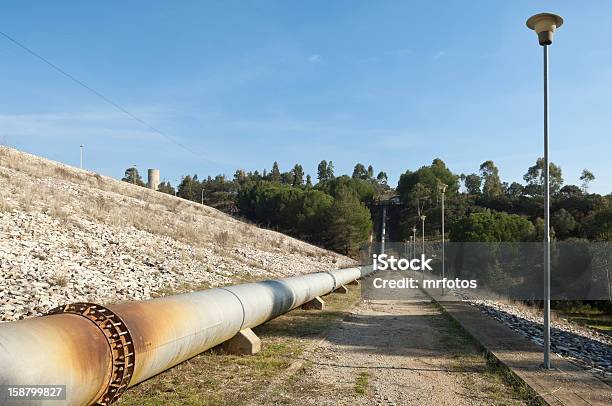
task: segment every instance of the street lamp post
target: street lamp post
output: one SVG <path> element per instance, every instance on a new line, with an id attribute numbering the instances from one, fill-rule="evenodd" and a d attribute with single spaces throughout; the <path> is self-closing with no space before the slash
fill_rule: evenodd
<path id="1" fill-rule="evenodd" d="M 80 145 L 80 169 L 83 169 L 83 151 L 84 145 Z"/>
<path id="2" fill-rule="evenodd" d="M 425 220 L 426 216 L 424 215 L 423 214 L 420 218 L 422 222 L 422 254 L 424 257 L 425 253 Z"/>
<path id="3" fill-rule="evenodd" d="M 413 259 L 412 247 L 413 245 L 413 237 L 411 236 L 409 236 L 409 242 L 408 259 L 411 260 Z"/>
<path id="4" fill-rule="evenodd" d="M 201 204 L 204 205 L 204 187 L 201 192 Z"/>
<path id="5" fill-rule="evenodd" d="M 441 214 L 442 248 L 442 280 L 445 276 L 445 211 L 444 213 L 445 207 L 445 194 L 447 187 L 444 183 L 441 187 L 441 195 L 442 193 L 441 200 L 442 204 L 441 209 Z"/>
<path id="6" fill-rule="evenodd" d="M 416 225 L 414 225 L 412 231 L 413 231 L 413 235 L 412 239 L 413 243 L 413 253 L 415 259 L 416 257 L 416 232 L 417 230 Z"/>
<path id="7" fill-rule="evenodd" d="M 136 174 L 137 168 L 136 170 L 136 165 L 133 165 L 132 172 L 132 178 L 133 184 L 136 184 Z"/>
<path id="8" fill-rule="evenodd" d="M 543 13 L 532 16 L 526 21 L 527 27 L 535 31 L 538 36 L 539 43 L 543 48 L 543 70 L 544 92 L 544 193 L 544 218 L 545 222 L 544 245 L 544 361 L 543 366 L 546 370 L 551 368 L 550 361 L 550 224 L 549 220 L 550 202 L 549 169 L 549 127 L 548 72 L 548 46 L 552 44 L 554 31 L 563 24 L 563 19 L 558 15 L 547 13 Z"/>
<path id="9" fill-rule="evenodd" d="M 409 261 L 412 261 L 415 257 L 416 259 L 416 253 L 414 250 L 414 236 L 411 235 L 410 238 L 410 254 L 408 258 Z M 413 270 L 413 273 L 416 278 L 416 270 Z M 415 229 L 414 230 L 413 228 L 413 234 Z"/>
<path id="10" fill-rule="evenodd" d="M 385 249 L 386 229 L 386 205 L 382 205 L 382 218 L 381 239 L 381 254 L 385 254 Z"/>

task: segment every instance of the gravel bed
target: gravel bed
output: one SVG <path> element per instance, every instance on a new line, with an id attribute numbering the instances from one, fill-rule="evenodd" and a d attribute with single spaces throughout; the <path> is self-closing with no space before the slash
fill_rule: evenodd
<path id="1" fill-rule="evenodd" d="M 551 321 L 551 351 L 560 356 L 566 358 L 592 372 L 607 378 L 612 378 L 612 337 L 589 328 L 578 325 L 566 319 L 561 318 Z M 483 313 L 501 322 L 538 345 L 543 346 L 543 317 L 534 310 L 508 303 L 490 300 L 471 299 L 464 293 L 455 292 L 454 293 L 463 298 L 463 300 L 476 307 Z"/>

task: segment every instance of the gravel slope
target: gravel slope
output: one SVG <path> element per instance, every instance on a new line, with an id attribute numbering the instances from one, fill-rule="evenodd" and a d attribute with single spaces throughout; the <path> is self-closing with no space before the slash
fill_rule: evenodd
<path id="1" fill-rule="evenodd" d="M 101 303 L 146 299 L 172 292 L 196 289 L 249 280 L 286 276 L 350 266 L 355 263 L 350 259 L 275 232 L 244 223 L 209 207 L 40 158 L 8 148 L 0 146 L 0 321 L 10 321 L 43 314 L 51 308 L 67 302 L 86 301 Z"/>

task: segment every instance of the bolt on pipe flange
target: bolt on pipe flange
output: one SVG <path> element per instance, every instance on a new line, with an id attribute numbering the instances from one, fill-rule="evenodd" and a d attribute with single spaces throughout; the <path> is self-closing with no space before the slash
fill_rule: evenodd
<path id="1" fill-rule="evenodd" d="M 127 388 L 134 371 L 135 361 L 135 354 L 133 340 L 127 327 L 120 317 L 109 309 L 93 303 L 80 302 L 57 307 L 49 311 L 47 315 L 66 313 L 74 314 L 82 316 L 93 322 L 103 333 L 106 338 L 111 350 L 112 358 L 112 365 L 111 378 L 102 394 L 94 403 L 95 405 L 106 406 L 116 401 Z"/>

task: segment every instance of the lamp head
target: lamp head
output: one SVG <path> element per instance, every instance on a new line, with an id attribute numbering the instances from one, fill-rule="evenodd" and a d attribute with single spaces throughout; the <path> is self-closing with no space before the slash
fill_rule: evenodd
<path id="1" fill-rule="evenodd" d="M 423 215 L 420 217 L 422 221 L 424 221 L 426 217 L 427 216 Z"/>
<path id="2" fill-rule="evenodd" d="M 563 24 L 563 18 L 557 15 L 550 13 L 540 13 L 529 18 L 526 23 L 527 27 L 535 31 L 538 36 L 539 44 L 543 46 L 552 44 L 554 31 Z"/>

